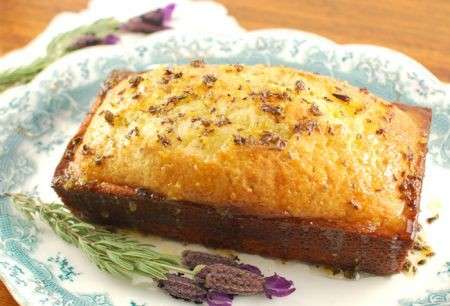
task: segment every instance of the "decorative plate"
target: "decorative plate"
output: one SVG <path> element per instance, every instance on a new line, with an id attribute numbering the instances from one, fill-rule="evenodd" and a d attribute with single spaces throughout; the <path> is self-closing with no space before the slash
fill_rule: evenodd
<path id="1" fill-rule="evenodd" d="M 102 81 L 111 69 L 124 68 L 142 70 L 156 64 L 186 63 L 195 58 L 203 58 L 209 63 L 232 63 L 284 65 L 333 76 L 369 90 L 387 99 L 432 107 L 433 117 L 422 202 L 422 220 L 439 212 L 440 218 L 430 226 L 424 221 L 424 232 L 436 255 L 420 268 L 414 277 L 401 274 L 388 277 L 365 276 L 358 280 L 330 277 L 321 270 L 299 262 L 286 262 L 244 254 L 239 255 L 243 261 L 254 263 L 267 274 L 278 272 L 293 280 L 297 289 L 294 294 L 284 298 L 269 300 L 262 297 L 240 297 L 235 300 L 235 305 L 397 305 L 401 306 L 424 305 L 450 305 L 450 245 L 447 240 L 450 229 L 450 112 L 450 86 L 443 84 L 421 65 L 399 53 L 379 47 L 356 45 L 339 45 L 312 34 L 287 30 L 268 30 L 240 34 L 236 36 L 200 35 L 168 31 L 153 35 L 132 46 L 96 47 L 73 53 L 57 62 L 43 72 L 30 84 L 10 90 L 0 96 L 0 192 L 19 191 L 38 195 L 45 200 L 55 200 L 56 196 L 50 187 L 52 173 L 70 137 L 78 127 Z M 14 211 L 5 197 L 0 196 L 0 276 L 20 304 L 29 305 L 187 305 L 146 284 L 133 284 L 100 272 L 75 248 L 62 241 L 45 225 L 31 223 Z M 187 246 L 156 237 L 144 238 L 165 252 L 179 252 Z M 201 249 L 201 246 L 188 246 Z"/>

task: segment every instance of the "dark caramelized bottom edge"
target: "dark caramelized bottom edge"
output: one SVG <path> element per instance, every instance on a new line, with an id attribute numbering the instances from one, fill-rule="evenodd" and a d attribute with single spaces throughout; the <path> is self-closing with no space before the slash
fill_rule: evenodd
<path id="1" fill-rule="evenodd" d="M 88 190 L 66 191 L 60 184 L 53 187 L 65 204 L 79 217 L 93 223 L 121 228 L 135 229 L 141 232 L 157 235 L 187 242 L 197 243 L 216 248 L 224 248 L 272 257 L 302 261 L 319 264 L 324 264 L 343 269 L 362 271 L 380 275 L 385 275 L 399 272 L 402 268 L 412 241 L 399 239 L 398 237 L 385 237 L 361 233 L 320 225 L 313 222 L 280 218 L 264 218 L 253 216 L 234 215 L 228 211 L 191 203 L 169 201 L 137 194 L 133 196 L 115 195 L 110 193 Z"/>

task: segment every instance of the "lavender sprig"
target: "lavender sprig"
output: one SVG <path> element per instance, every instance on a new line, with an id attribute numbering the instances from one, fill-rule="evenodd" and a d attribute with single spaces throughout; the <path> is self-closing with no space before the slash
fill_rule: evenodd
<path id="1" fill-rule="evenodd" d="M 119 37 L 114 34 L 119 29 L 129 32 L 152 33 L 169 28 L 168 23 L 171 19 L 172 14 L 175 8 L 175 4 L 170 4 L 163 8 L 151 11 L 133 18 L 122 24 L 117 20 L 113 18 L 109 18 L 101 19 L 89 25 L 79 27 L 75 29 L 59 35 L 54 38 L 47 47 L 46 54 L 36 59 L 29 64 L 15 68 L 8 69 L 4 71 L 0 71 L 0 92 L 17 85 L 28 83 L 38 74 L 49 65 L 66 54 L 75 50 L 91 46 L 104 44 L 108 45 L 118 43 Z"/>
<path id="2" fill-rule="evenodd" d="M 75 50 L 80 49 L 91 46 L 100 45 L 112 45 L 117 43 L 120 39 L 117 35 L 111 34 L 109 34 L 104 37 L 99 37 L 94 34 L 90 33 L 79 37 L 68 47 L 68 50 Z"/>
<path id="3" fill-rule="evenodd" d="M 173 297 L 196 303 L 206 302 L 209 306 L 230 306 L 235 295 L 252 295 L 264 293 L 268 298 L 286 296 L 295 291 L 292 282 L 276 274 L 266 278 L 256 266 L 237 262 L 238 258 L 232 258 L 195 251 L 187 250 L 183 252 L 181 257 L 160 253 L 154 250 L 153 246 L 141 243 L 125 235 L 110 232 L 100 227 L 94 226 L 79 219 L 72 214 L 62 204 L 54 203 L 43 203 L 39 199 L 20 194 L 5 194 L 11 198 L 14 205 L 25 215 L 31 219 L 38 217 L 48 224 L 58 236 L 67 242 L 76 246 L 101 270 L 112 274 L 130 278 L 134 275 L 144 275 L 158 281 L 158 286 L 164 290 Z M 182 276 L 185 274 L 191 277 Z"/>
<path id="4" fill-rule="evenodd" d="M 275 273 L 275 274 L 269 277 L 265 277 L 259 268 L 253 265 L 243 263 L 239 263 L 237 258 L 233 258 L 196 251 L 187 250 L 182 253 L 182 263 L 186 266 L 190 268 L 194 267 L 194 279 L 197 284 L 206 288 L 219 295 L 216 302 L 212 297 L 216 295 L 207 296 L 208 305 L 213 306 L 227 306 L 231 305 L 233 295 L 249 295 L 261 293 L 263 292 L 267 298 L 278 297 L 283 297 L 291 294 L 296 290 L 291 281 Z"/>
<path id="5" fill-rule="evenodd" d="M 166 6 L 166 7 L 154 10 L 135 17 L 130 19 L 126 22 L 121 25 L 120 28 L 121 30 L 129 32 L 146 33 L 148 34 L 167 29 L 169 28 L 168 23 L 171 20 L 172 14 L 175 8 L 175 4 L 170 4 Z"/>
<path id="6" fill-rule="evenodd" d="M 110 232 L 100 227 L 94 226 L 79 219 L 69 212 L 62 204 L 56 203 L 43 203 L 39 199 L 30 197 L 23 194 L 6 194 L 11 198 L 14 205 L 31 220 L 38 217 L 48 224 L 58 236 L 67 242 L 76 246 L 101 270 L 112 274 L 127 278 L 131 278 L 135 275 L 143 275 L 158 280 L 166 280 L 168 273 L 176 271 L 189 274 L 192 272 L 182 267 L 179 257 L 155 251 L 154 247 L 150 245 L 141 243 L 125 235 Z"/>
<path id="7" fill-rule="evenodd" d="M 32 80 L 35 76 L 49 65 L 66 54 L 72 51 L 72 46 L 77 38 L 90 34 L 99 37 L 105 37 L 109 34 L 117 30 L 120 22 L 113 18 L 107 18 L 105 19 L 101 19 L 89 25 L 80 27 L 68 32 L 58 35 L 51 41 L 47 47 L 46 54 L 27 65 L 16 68 L 10 69 L 0 72 L 0 92 L 8 88 L 13 86 L 27 83 Z"/>

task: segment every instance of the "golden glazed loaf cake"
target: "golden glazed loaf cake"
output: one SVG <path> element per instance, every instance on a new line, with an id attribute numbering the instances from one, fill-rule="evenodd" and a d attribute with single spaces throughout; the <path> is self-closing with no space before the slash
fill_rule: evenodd
<path id="1" fill-rule="evenodd" d="M 161 67 L 142 73 L 116 72 L 111 75 L 77 134 L 70 143 L 55 173 L 53 186 L 65 204 L 77 215 L 87 220 L 101 224 L 132 228 L 185 241 L 277 257 L 327 264 L 347 269 L 357 269 L 378 274 L 388 274 L 400 271 L 415 234 L 431 113 L 429 109 L 388 102 L 367 92 L 331 78 L 284 67 L 225 65 L 206 65 L 199 60 L 188 65 Z"/>

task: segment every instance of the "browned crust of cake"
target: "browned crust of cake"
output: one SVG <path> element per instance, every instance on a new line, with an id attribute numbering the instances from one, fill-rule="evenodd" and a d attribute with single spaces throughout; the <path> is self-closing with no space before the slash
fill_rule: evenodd
<path id="1" fill-rule="evenodd" d="M 172 201 L 149 190 L 116 185 L 104 182 L 94 183 L 74 187 L 69 190 L 64 187 L 68 167 L 79 144 L 97 109 L 103 102 L 104 94 L 100 94 L 76 134 L 69 143 L 62 159 L 55 170 L 53 187 L 62 200 L 77 216 L 94 223 L 124 228 L 133 228 L 142 232 L 154 234 L 188 242 L 200 243 L 208 246 L 234 249 L 240 251 L 268 256 L 330 265 L 346 269 L 355 269 L 381 275 L 390 274 L 400 271 L 404 263 L 408 251 L 412 245 L 417 226 L 417 216 L 420 204 L 420 196 L 425 165 L 426 143 L 422 147 L 423 153 L 415 165 L 417 177 L 404 177 L 404 193 L 409 202 L 403 213 L 408 218 L 408 227 L 405 232 L 387 234 L 381 231 L 370 233 L 351 224 L 347 226 L 337 225 L 332 221 L 320 219 L 306 219 L 289 217 L 257 216 L 230 206 L 218 208 L 204 204 L 180 201 Z M 413 116 L 424 132 L 427 138 L 431 121 L 431 109 L 395 103 L 393 104 Z M 129 73 L 115 74 L 107 83 L 107 91 Z"/>
<path id="2" fill-rule="evenodd" d="M 423 153 L 414 166 L 417 175 L 418 183 L 413 185 L 414 189 L 409 191 L 414 195 L 410 204 L 405 206 L 405 209 L 403 213 L 408 219 L 408 227 L 406 233 L 410 235 L 411 242 L 413 240 L 419 225 L 417 220 L 420 209 L 420 197 L 423 184 L 422 183 L 425 171 L 426 154 L 428 150 L 427 143 L 421 143 L 420 148 Z M 416 121 L 420 128 L 424 132 L 424 137 L 428 140 L 432 116 L 432 111 L 430 108 L 414 106 L 398 103 L 393 103 L 398 107 L 403 110 L 408 112 Z M 409 178 L 407 177 L 402 183 L 409 183 Z"/>
<path id="3" fill-rule="evenodd" d="M 263 218 L 258 216 L 240 215 L 223 208 L 218 209 L 194 203 L 153 200 L 144 191 L 140 197 L 134 190 L 115 186 L 94 186 L 85 190 L 69 191 L 55 185 L 56 191 L 66 205 L 79 217 L 93 223 L 121 228 L 132 228 L 144 233 L 153 234 L 186 242 L 198 243 L 212 247 L 229 249 L 284 259 L 299 260 L 311 263 L 324 264 L 346 269 L 354 269 L 380 275 L 390 274 L 400 271 L 404 263 L 405 257 L 412 244 L 412 240 L 399 238 L 395 236 L 389 237 L 365 234 L 338 228 L 322 220 L 300 220 L 296 218 Z"/>

